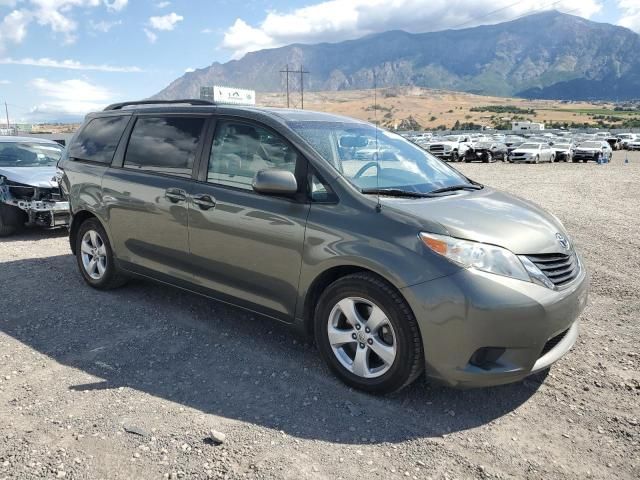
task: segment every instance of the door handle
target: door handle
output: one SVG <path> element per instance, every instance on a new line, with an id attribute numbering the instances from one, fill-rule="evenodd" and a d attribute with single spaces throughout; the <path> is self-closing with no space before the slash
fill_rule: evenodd
<path id="1" fill-rule="evenodd" d="M 173 203 L 177 203 L 182 201 L 186 201 L 187 197 L 186 191 L 178 188 L 169 188 L 165 190 L 165 197 Z"/>
<path id="2" fill-rule="evenodd" d="M 205 194 L 197 194 L 192 196 L 192 200 L 194 204 L 198 205 L 202 210 L 208 210 L 216 206 L 216 202 L 214 198 L 209 195 Z"/>

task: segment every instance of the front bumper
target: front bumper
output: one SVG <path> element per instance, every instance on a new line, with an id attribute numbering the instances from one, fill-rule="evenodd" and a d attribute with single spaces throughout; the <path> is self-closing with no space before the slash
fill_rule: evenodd
<path id="1" fill-rule="evenodd" d="M 28 223 L 34 224 L 45 227 L 56 227 L 69 225 L 70 220 L 70 214 L 69 203 L 66 201 L 56 201 L 42 200 L 38 201 L 32 200 L 9 199 L 5 203 L 16 206 L 27 213 L 29 219 Z"/>
<path id="2" fill-rule="evenodd" d="M 535 160 L 535 157 L 531 156 L 515 156 L 511 155 L 510 154 L 509 159 L 512 163 L 525 162 L 530 162 Z"/>
<path id="3" fill-rule="evenodd" d="M 424 346 L 427 375 L 447 385 L 459 387 L 483 387 L 515 382 L 548 367 L 568 352 L 576 341 L 579 323 L 578 318 L 587 302 L 589 280 L 583 265 L 578 278 L 561 290 L 552 290 L 535 284 L 472 270 L 463 270 L 453 275 L 402 289 L 418 321 Z M 489 361 L 478 362 L 479 352 L 488 352 Z"/>

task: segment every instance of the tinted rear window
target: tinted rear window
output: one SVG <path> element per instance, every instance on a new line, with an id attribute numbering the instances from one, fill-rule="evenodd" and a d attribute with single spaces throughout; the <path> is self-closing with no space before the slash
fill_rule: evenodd
<path id="1" fill-rule="evenodd" d="M 133 168 L 171 175 L 190 177 L 205 122 L 205 118 L 191 117 L 141 117 L 137 120 L 132 132 L 125 157 L 124 166 L 128 168 Z"/>
<path id="2" fill-rule="evenodd" d="M 90 121 L 74 140 L 69 147 L 69 157 L 89 161 L 110 164 L 112 160 L 120 139 L 129 120 L 129 116 L 114 116 L 108 117 L 96 118 Z"/>

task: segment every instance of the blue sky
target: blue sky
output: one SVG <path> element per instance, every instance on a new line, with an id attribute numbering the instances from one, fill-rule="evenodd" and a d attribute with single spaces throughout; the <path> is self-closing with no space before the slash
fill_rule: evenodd
<path id="1" fill-rule="evenodd" d="M 187 70 L 241 57 L 245 52 L 297 42 L 338 41 L 392 29 L 400 29 L 417 32 L 466 27 L 509 20 L 531 13 L 552 8 L 599 21 L 623 25 L 640 32 L 640 0 L 393 0 L 235 0 L 0 0 L 0 101 L 8 103 L 12 117 L 17 121 L 69 120 L 114 101 L 143 98 L 156 93 Z"/>

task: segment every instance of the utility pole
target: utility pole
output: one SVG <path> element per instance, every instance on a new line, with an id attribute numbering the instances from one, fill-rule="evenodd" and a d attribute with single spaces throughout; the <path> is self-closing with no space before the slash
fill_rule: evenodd
<path id="1" fill-rule="evenodd" d="M 280 73 L 286 74 L 286 88 L 287 104 L 287 108 L 290 108 L 290 91 L 289 74 L 300 74 L 300 82 L 301 104 L 301 108 L 304 109 L 304 75 L 310 73 L 304 70 L 303 66 L 301 65 L 299 70 L 290 70 L 287 63 L 285 70 L 281 70 Z"/>
<path id="2" fill-rule="evenodd" d="M 5 102 L 5 109 L 6 117 L 7 129 L 10 129 L 9 115 L 8 111 L 8 107 L 6 101 Z"/>
<path id="3" fill-rule="evenodd" d="M 290 71 L 288 65 L 288 63 L 285 68 L 285 70 L 281 70 L 280 73 L 285 73 L 286 75 L 286 92 L 287 104 L 287 108 L 290 108 L 290 104 L 289 85 L 289 75 Z"/>

